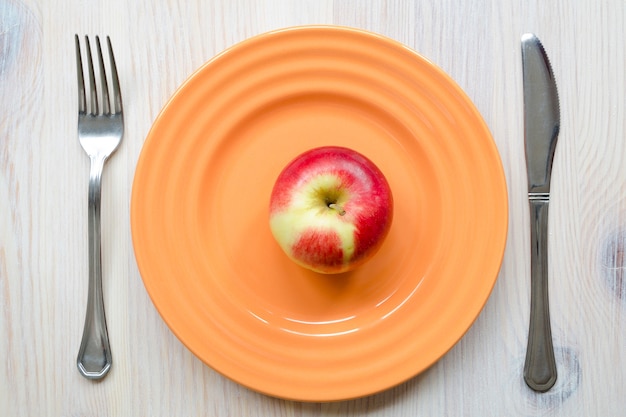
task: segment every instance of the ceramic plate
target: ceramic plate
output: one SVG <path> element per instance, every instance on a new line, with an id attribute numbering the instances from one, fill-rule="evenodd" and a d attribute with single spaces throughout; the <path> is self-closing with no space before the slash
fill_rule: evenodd
<path id="1" fill-rule="evenodd" d="M 359 30 L 337 27 L 296 27 L 257 36 L 232 47 L 205 64 L 180 87 L 156 119 L 139 157 L 132 191 L 131 218 L 133 242 L 139 269 L 150 297 L 170 329 L 202 361 L 220 373 L 252 389 L 273 396 L 302 401 L 334 401 L 363 396 L 384 390 L 415 376 L 441 358 L 465 333 L 482 309 L 497 278 L 505 246 L 508 216 L 506 185 L 498 152 L 488 129 L 476 108 L 455 82 L 440 69 L 410 49 L 390 39 Z M 268 223 L 268 202 L 275 178 L 290 160 L 307 149 L 327 145 L 351 147 L 369 158 L 385 173 L 393 192 L 395 204 L 393 225 L 385 243 L 374 258 L 354 272 L 337 276 L 319 275 L 300 268 L 287 259 L 271 236 Z"/>

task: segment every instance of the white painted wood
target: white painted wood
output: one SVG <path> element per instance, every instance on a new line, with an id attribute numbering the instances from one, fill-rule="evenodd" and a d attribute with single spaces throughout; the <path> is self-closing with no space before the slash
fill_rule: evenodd
<path id="1" fill-rule="evenodd" d="M 3 416 L 353 416 L 620 416 L 626 413 L 626 149 L 625 3 L 621 0 L 540 1 L 536 0 L 472 1 L 354 0 L 133 0 L 84 1 L 1 0 L 0 11 L 0 411 Z M 499 279 L 484 310 L 466 336 L 438 364 L 406 383 L 369 398 L 326 404 L 288 402 L 256 394 L 219 375 L 201 363 L 171 334 L 148 298 L 134 261 L 129 224 L 129 200 L 135 164 L 148 130 L 166 100 L 195 69 L 228 46 L 264 31 L 301 24 L 338 24 L 373 30 L 409 45 L 446 70 L 466 91 L 483 115 L 500 150 L 509 188 L 510 220 L 508 244 Z M 82 330 L 87 283 L 86 225 L 87 159 L 76 139 L 76 98 L 73 34 L 110 34 L 115 49 L 121 80 L 127 121 L 124 142 L 105 169 L 103 190 L 104 290 L 115 367 L 102 383 L 83 380 L 74 365 Z M 523 145 L 520 34 L 534 31 L 542 40 L 552 60 L 561 100 L 562 128 L 554 168 L 550 231 L 551 311 L 559 374 L 557 385 L 545 395 L 528 390 L 521 379 L 526 342 L 529 306 L 529 228 Z"/>

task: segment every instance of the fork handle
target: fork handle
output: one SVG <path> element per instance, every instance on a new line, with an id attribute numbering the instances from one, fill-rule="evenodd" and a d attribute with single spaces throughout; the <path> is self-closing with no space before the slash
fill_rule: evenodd
<path id="1" fill-rule="evenodd" d="M 524 380 L 530 388 L 538 392 L 546 392 L 555 384 L 557 377 L 557 371 L 553 346 L 550 321 L 548 289 L 548 223 L 549 199 L 530 199 L 531 229 L 531 302 L 527 352 L 524 369 Z"/>
<path id="2" fill-rule="evenodd" d="M 89 277 L 87 307 L 82 339 L 77 359 L 78 370 L 87 379 L 102 379 L 108 372 L 112 364 L 112 359 L 107 330 L 102 289 L 101 234 L 101 180 L 105 159 L 100 157 L 91 157 L 90 169 L 88 203 Z"/>

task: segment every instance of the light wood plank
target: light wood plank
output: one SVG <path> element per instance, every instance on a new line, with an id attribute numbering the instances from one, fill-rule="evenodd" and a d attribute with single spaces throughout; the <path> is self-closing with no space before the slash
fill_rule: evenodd
<path id="1" fill-rule="evenodd" d="M 626 7 L 622 0 L 540 1 L 536 0 L 415 2 L 411 0 L 233 0 L 111 0 L 104 2 L 69 0 L 5 0 L 0 3 L 0 359 L 0 411 L 6 416 L 126 416 L 130 415 L 283 416 L 500 416 L 504 415 L 619 416 L 626 410 L 626 203 L 626 50 L 624 31 Z M 475 103 L 490 128 L 501 155 L 509 187 L 510 221 L 507 247 L 499 279 L 484 310 L 466 336 L 435 366 L 404 384 L 369 398 L 326 404 L 288 402 L 249 391 L 206 367 L 178 341 L 161 319 L 145 291 L 133 256 L 129 215 L 130 195 L 135 165 L 150 126 L 171 95 L 190 74 L 215 55 L 242 40 L 267 31 L 300 24 L 334 24 L 358 27 L 391 37 L 420 52 L 451 75 Z M 127 118 L 124 142 L 105 168 L 103 195 L 103 251 L 107 316 L 115 363 L 110 375 L 99 384 L 84 380 L 76 371 L 75 359 L 82 330 L 87 289 L 86 204 L 88 161 L 76 139 L 76 92 L 73 34 L 110 34 L 118 63 Z M 521 378 L 526 345 L 529 305 L 529 229 L 523 144 L 520 35 L 531 30 L 541 38 L 551 58 L 561 97 L 562 127 L 555 160 L 550 218 L 550 300 L 559 378 L 554 389 L 543 395 L 528 390 Z"/>

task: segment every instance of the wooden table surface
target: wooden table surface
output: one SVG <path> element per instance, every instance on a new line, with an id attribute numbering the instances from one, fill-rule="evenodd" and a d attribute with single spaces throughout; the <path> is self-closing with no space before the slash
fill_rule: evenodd
<path id="1" fill-rule="evenodd" d="M 536 0 L 473 1 L 353 0 L 116 0 L 96 1 L 0 0 L 0 414 L 4 416 L 419 416 L 626 416 L 626 87 L 625 2 L 621 0 L 540 1 Z M 198 67 L 224 49 L 251 36 L 271 30 L 303 24 L 336 24 L 375 31 L 408 45 L 439 65 L 466 91 L 486 120 L 501 154 L 509 191 L 510 219 L 507 246 L 498 281 L 484 309 L 469 332 L 434 366 L 404 384 L 366 398 L 334 403 L 300 403 L 272 398 L 250 391 L 211 370 L 189 352 L 164 323 L 147 295 L 133 255 L 129 217 L 130 192 L 136 163 L 151 124 L 175 89 Z M 102 382 L 87 381 L 77 373 L 75 361 L 83 326 L 87 286 L 86 216 L 88 159 L 78 143 L 74 34 L 110 34 L 118 63 L 125 105 L 126 129 L 123 144 L 105 168 L 103 191 L 103 252 L 105 305 L 115 364 Z M 540 395 L 527 388 L 522 379 L 529 315 L 529 227 L 523 140 L 520 35 L 525 32 L 537 33 L 549 53 L 559 87 L 562 125 L 554 165 L 549 234 L 552 327 L 559 377 L 554 389 Z"/>

